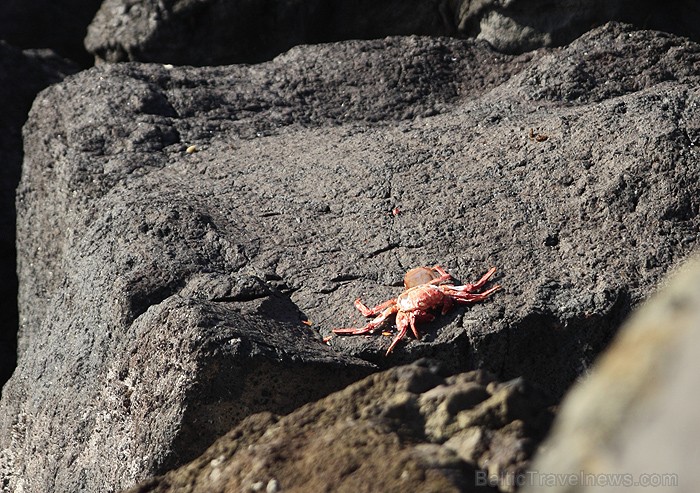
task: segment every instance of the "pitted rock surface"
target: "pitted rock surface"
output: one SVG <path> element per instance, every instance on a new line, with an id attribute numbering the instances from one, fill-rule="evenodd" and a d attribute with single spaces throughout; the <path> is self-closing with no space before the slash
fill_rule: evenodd
<path id="1" fill-rule="evenodd" d="M 0 119 L 0 314 L 0 389 L 11 374 L 16 363 L 18 317 L 17 300 L 16 227 L 15 191 L 20 178 L 23 155 L 21 129 L 26 120 L 34 98 L 39 91 L 77 71 L 77 67 L 48 50 L 30 50 L 22 51 L 0 40 L 0 105 L 2 112 Z"/>
<path id="2" fill-rule="evenodd" d="M 564 47 L 516 57 L 494 53 L 486 43 L 417 37 L 299 47 L 267 64 L 199 69 L 135 64 L 99 67 L 73 77 L 39 95 L 25 129 L 25 162 L 17 201 L 21 328 L 19 364 L 0 401 L 0 461 L 9 491 L 95 490 L 124 488 L 194 457 L 214 438 L 248 414 L 265 410 L 280 415 L 375 371 L 428 356 L 440 360 L 449 374 L 482 367 L 502 380 L 523 377 L 558 397 L 588 368 L 632 308 L 652 292 L 664 273 L 691 252 L 698 242 L 699 45 L 671 35 L 609 23 Z M 439 263 L 464 282 L 474 281 L 493 264 L 500 270 L 494 280 L 506 288 L 483 303 L 462 307 L 419 327 L 421 340 L 406 339 L 385 359 L 390 336 L 336 337 L 323 344 L 333 328 L 363 324 L 351 303 L 358 296 L 371 305 L 397 295 L 406 269 Z M 476 462 L 500 456 L 497 438 L 475 434 L 455 439 L 455 451 L 472 442 L 494 448 L 462 452 Z"/>

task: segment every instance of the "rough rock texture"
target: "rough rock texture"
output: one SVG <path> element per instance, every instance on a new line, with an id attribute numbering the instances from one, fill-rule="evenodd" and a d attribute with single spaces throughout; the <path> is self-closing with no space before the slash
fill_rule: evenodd
<path id="1" fill-rule="evenodd" d="M 632 486 L 653 486 L 666 491 L 695 491 L 700 478 L 697 467 L 700 456 L 697 445 L 700 433 L 697 417 L 699 409 L 700 371 L 697 364 L 700 359 L 700 255 L 681 267 L 657 295 L 633 315 L 587 379 L 573 389 L 564 401 L 552 435 L 532 469 L 539 473 L 530 477 L 528 491 L 541 491 L 542 482 L 554 475 L 578 475 L 582 471 L 591 479 L 585 484 L 553 484 L 547 491 L 610 491 Z M 620 484 L 604 484 L 596 478 L 614 478 Z"/>
<path id="2" fill-rule="evenodd" d="M 479 480 L 477 469 L 488 469 L 490 474 L 506 477 L 523 473 L 534 448 L 548 429 L 552 418 L 546 400 L 522 380 L 500 383 L 486 373 L 478 371 L 442 378 L 437 368 L 426 360 L 414 365 L 397 367 L 372 376 L 322 400 L 306 405 L 283 418 L 265 413 L 251 416 L 219 440 L 200 457 L 186 466 L 132 488 L 131 493 L 170 493 L 272 491 L 369 491 L 398 492 L 499 491 L 475 487 Z M 503 484 L 501 491 L 514 491 L 510 485 Z"/>
<path id="3" fill-rule="evenodd" d="M 22 158 L 23 158 L 21 128 L 26 120 L 32 102 L 37 93 L 47 86 L 63 79 L 67 74 L 76 72 L 76 68 L 52 53 L 45 51 L 27 51 L 23 52 L 0 41 L 0 106 L 2 113 L 0 120 L 0 314 L 0 388 L 10 376 L 15 365 L 16 357 L 16 342 L 18 322 L 15 234 L 15 190 L 19 182 Z"/>
<path id="4" fill-rule="evenodd" d="M 84 279 L 83 291 L 72 292 L 68 286 L 77 280 L 66 278 L 66 289 L 78 313 L 49 313 L 56 324 L 65 324 L 69 332 L 52 331 L 20 361 L 21 368 L 6 392 L 7 402 L 23 402 L 18 414 L 4 409 L 0 420 L 5 431 L 0 467 L 6 491 L 111 491 L 124 488 L 145 477 L 144 472 L 161 473 L 198 456 L 211 443 L 248 415 L 262 411 L 286 413 L 307 402 L 313 401 L 369 373 L 370 366 L 333 353 L 306 327 L 298 323 L 298 312 L 288 298 L 270 291 L 256 278 L 212 274 L 193 277 L 180 295 L 172 295 L 134 319 L 123 313 L 125 320 L 115 320 L 117 299 L 101 304 L 97 278 Z M 43 374 L 61 385 L 36 392 L 27 376 Z M 27 446 L 41 447 L 42 454 L 29 459 Z"/>
<path id="5" fill-rule="evenodd" d="M 700 167 L 697 154 L 700 46 L 676 37 L 612 24 L 588 34 L 565 48 L 516 57 L 494 54 L 485 43 L 413 37 L 297 48 L 265 65 L 199 69 L 130 64 L 101 67 L 79 74 L 39 95 L 25 129 L 26 155 L 18 200 L 21 337 L 19 365 L 0 402 L 0 447 L 8 492 L 21 485 L 25 491 L 119 489 L 192 457 L 186 438 L 202 433 L 200 445 L 251 411 L 280 413 L 326 393 L 371 370 L 368 364 L 391 366 L 427 355 L 442 361 L 449 373 L 482 367 L 505 379 L 522 376 L 559 396 L 587 368 L 633 305 L 647 296 L 668 268 L 688 254 L 698 242 Z M 319 341 L 335 327 L 362 324 L 351 303 L 358 295 L 371 304 L 396 295 L 405 269 L 439 262 L 464 281 L 473 281 L 492 264 L 500 269 L 495 281 L 506 287 L 489 300 L 421 325 L 422 341 L 406 340 L 386 359 L 389 337 L 335 337 L 328 348 Z M 272 402 L 246 404 L 271 388 Z M 286 385 L 295 400 L 273 402 Z"/>
<path id="6" fill-rule="evenodd" d="M 2 0 L 2 16 L 0 16 L 0 39 L 20 48 L 27 49 L 50 49 L 62 56 L 85 66 L 91 62 L 91 58 L 85 49 L 83 42 L 88 26 L 103 0 Z"/>
<path id="7" fill-rule="evenodd" d="M 277 0 L 268 2 L 205 0 L 105 0 L 90 26 L 86 40 L 86 48 L 101 61 L 141 61 L 193 65 L 197 66 L 257 62 L 268 60 L 295 45 L 353 39 L 369 39 L 402 34 L 442 36 L 446 35 L 485 40 L 501 52 L 520 53 L 542 47 L 566 44 L 595 26 L 613 20 L 633 23 L 641 27 L 664 30 L 700 40 L 700 9 L 694 0 L 673 0 L 662 3 L 649 0 L 570 0 L 555 2 L 548 0 L 424 0 L 323 1 Z"/>

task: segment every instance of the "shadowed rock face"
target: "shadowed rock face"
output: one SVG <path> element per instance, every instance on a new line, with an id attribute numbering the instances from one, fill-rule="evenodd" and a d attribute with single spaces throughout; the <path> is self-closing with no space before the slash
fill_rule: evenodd
<path id="1" fill-rule="evenodd" d="M 0 119 L 0 312 L 2 316 L 0 320 L 0 388 L 10 376 L 15 366 L 16 358 L 16 344 L 18 320 L 15 233 L 15 190 L 19 182 L 23 155 L 21 129 L 26 119 L 33 100 L 37 93 L 49 85 L 61 81 L 66 75 L 76 72 L 77 68 L 49 51 L 21 51 L 0 40 L 0 105 L 2 112 Z"/>
<path id="2" fill-rule="evenodd" d="M 130 64 L 100 67 L 77 75 L 39 96 L 25 129 L 26 157 L 17 201 L 21 328 L 19 365 L 0 402 L 0 463 L 8 488 L 29 491 L 123 489 L 196 456 L 222 432 L 259 410 L 282 414 L 340 388 L 374 370 L 430 356 L 441 361 L 447 374 L 484 367 L 502 380 L 522 376 L 558 396 L 586 370 L 632 307 L 652 292 L 664 273 L 693 249 L 698 239 L 698 68 L 700 48 L 678 37 L 611 24 L 588 34 L 567 47 L 518 57 L 496 54 L 485 43 L 413 37 L 297 48 L 267 64 L 199 69 Z M 439 263 L 464 282 L 477 280 L 491 264 L 500 268 L 494 280 L 506 288 L 481 304 L 460 308 L 421 326 L 421 341 L 405 340 L 385 359 L 390 337 L 337 337 L 321 343 L 333 328 L 363 324 L 351 303 L 359 296 L 371 305 L 397 295 L 406 269 Z"/>
<path id="3" fill-rule="evenodd" d="M 485 372 L 476 371 L 443 378 L 434 363 L 424 360 L 414 365 L 398 367 L 372 376 L 322 400 L 305 406 L 284 417 L 261 414 L 253 415 L 219 440 L 195 461 L 162 477 L 152 479 L 132 489 L 130 493 L 225 492 L 266 490 L 285 491 L 499 491 L 484 483 L 483 488 L 475 488 L 477 468 L 488 470 L 491 475 L 515 476 L 522 473 L 535 446 L 549 427 L 551 415 L 542 396 L 522 381 L 500 383 Z M 514 487 L 503 484 L 500 491 L 513 491 Z"/>

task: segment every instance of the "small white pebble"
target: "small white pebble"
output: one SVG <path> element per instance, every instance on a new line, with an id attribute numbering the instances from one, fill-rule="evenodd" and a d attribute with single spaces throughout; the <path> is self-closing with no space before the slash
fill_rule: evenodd
<path id="1" fill-rule="evenodd" d="M 197 149 L 196 145 L 192 145 L 188 147 L 187 146 L 186 153 L 191 154 L 197 151 Z"/>
<path id="2" fill-rule="evenodd" d="M 219 466 L 225 461 L 225 456 L 223 455 L 221 455 L 211 461 L 210 463 L 210 467 L 215 468 Z"/>
<path id="3" fill-rule="evenodd" d="M 266 489 L 266 493 L 277 493 L 282 490 L 281 489 L 279 483 L 279 481 L 275 479 L 271 479 L 268 483 Z"/>

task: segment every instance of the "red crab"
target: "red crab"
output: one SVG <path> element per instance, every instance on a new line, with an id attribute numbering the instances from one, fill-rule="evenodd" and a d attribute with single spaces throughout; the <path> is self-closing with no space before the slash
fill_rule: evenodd
<path id="1" fill-rule="evenodd" d="M 431 321 L 436 317 L 431 311 L 439 307 L 443 316 L 451 309 L 454 303 L 468 303 L 481 301 L 500 289 L 500 285 L 494 286 L 481 293 L 474 292 L 481 288 L 495 272 L 496 268 L 491 268 L 477 283 L 458 286 L 451 284 L 443 284 L 452 280 L 452 276 L 437 264 L 433 268 L 421 267 L 408 271 L 404 278 L 405 290 L 396 298 L 391 299 L 372 308 L 367 307 L 359 298 L 353 302 L 355 306 L 365 317 L 376 317 L 361 328 L 349 328 L 333 329 L 333 334 L 354 335 L 372 333 L 379 327 L 392 315 L 396 314 L 396 325 L 398 332 L 392 341 L 385 355 L 390 354 L 399 341 L 405 336 L 409 327 L 417 339 L 421 339 L 415 325 L 417 321 Z"/>

